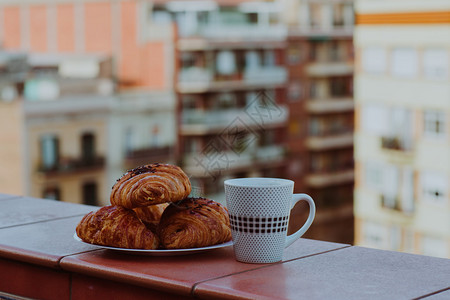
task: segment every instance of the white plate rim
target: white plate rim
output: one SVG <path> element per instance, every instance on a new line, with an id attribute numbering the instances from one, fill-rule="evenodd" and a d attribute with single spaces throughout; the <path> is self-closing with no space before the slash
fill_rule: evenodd
<path id="1" fill-rule="evenodd" d="M 231 240 L 227 242 L 220 244 L 204 247 L 197 248 L 179 249 L 161 249 L 157 250 L 139 249 L 122 248 L 116 247 L 99 245 L 95 244 L 88 243 L 79 238 L 76 231 L 73 236 L 74 239 L 79 242 L 104 249 L 112 250 L 120 252 L 123 252 L 140 255 L 159 256 L 167 256 L 184 255 L 194 253 L 202 252 L 210 250 L 222 248 L 227 247 L 233 245 L 233 241 Z"/>

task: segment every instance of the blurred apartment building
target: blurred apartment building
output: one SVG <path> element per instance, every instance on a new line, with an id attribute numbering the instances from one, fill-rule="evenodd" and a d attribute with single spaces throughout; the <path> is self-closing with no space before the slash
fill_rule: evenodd
<path id="1" fill-rule="evenodd" d="M 132 91 L 115 94 L 115 84 L 112 73 L 112 59 L 101 55 L 43 54 L 25 54 L 17 52 L 0 52 L 0 91 L 1 95 L 0 108 L 2 127 L 0 138 L 2 145 L 0 152 L 1 165 L 0 172 L 0 185 L 3 193 L 22 194 L 53 199 L 97 205 L 107 204 L 112 183 L 127 169 L 144 163 L 149 159 L 170 161 L 173 150 L 173 126 L 166 126 L 173 112 L 173 103 L 168 102 L 160 103 L 165 95 L 152 93 L 151 98 L 146 92 Z"/>
<path id="2" fill-rule="evenodd" d="M 428 1 L 376 1 L 356 0 L 356 24 L 355 36 L 356 58 L 355 87 L 356 116 L 355 141 L 356 185 L 355 192 L 356 244 L 366 246 L 450 258 L 450 2 L 438 0 Z"/>
<path id="3" fill-rule="evenodd" d="M 66 199 L 73 202 L 81 198 L 86 204 L 100 204 L 99 200 L 105 196 L 107 120 L 110 103 L 114 89 L 110 74 L 111 60 L 95 56 L 87 56 L 74 58 L 52 55 L 29 55 L 17 53 L 0 52 L 1 61 L 0 66 L 1 73 L 0 88 L 1 97 L 0 106 L 0 118 L 2 125 L 0 136 L 2 143 L 0 150 L 1 167 L 0 172 L 0 185 L 3 193 L 24 194 L 53 199 Z M 77 69 L 69 66 L 73 64 L 91 64 L 92 68 Z"/>
<path id="4" fill-rule="evenodd" d="M 311 195 L 316 201 L 318 213 L 314 223 L 305 236 L 319 239 L 353 243 L 353 195 L 354 181 L 353 158 L 353 135 L 354 113 L 353 90 L 353 1 L 344 0 L 334 1 L 292 0 L 286 5 L 284 15 L 289 29 L 287 51 L 287 65 L 289 72 L 289 79 L 287 91 L 287 101 L 290 113 L 289 120 L 288 140 L 290 165 L 288 169 L 289 176 L 296 181 L 296 192 L 305 192 Z M 294 230 L 302 224 L 291 224 Z"/>
<path id="5" fill-rule="evenodd" d="M 256 176 L 283 177 L 287 166 L 285 136 L 288 112 L 285 102 L 285 91 L 287 80 L 287 72 L 285 65 L 286 30 L 279 17 L 281 8 L 277 3 L 269 2 L 219 1 L 170 2 L 153 7 L 153 21 L 161 25 L 175 22 L 177 30 L 175 42 L 175 89 L 177 93 L 178 141 L 177 156 L 182 167 L 190 177 L 194 190 L 193 195 L 207 195 L 224 203 L 223 181 L 228 178 Z"/>
<path id="6" fill-rule="evenodd" d="M 172 52 L 166 45 L 173 37 L 172 30 L 166 32 L 156 29 L 149 37 L 145 15 L 138 15 L 145 7 L 143 2 L 129 1 L 22 1 L 0 1 L 0 38 L 2 51 L 1 107 L 2 121 L 2 146 L 0 150 L 1 180 L 0 185 L 3 192 L 100 205 L 108 203 L 111 186 L 126 170 L 150 161 L 174 162 L 175 134 L 175 95 L 171 89 Z M 21 64 L 24 70 L 19 76 L 15 75 L 18 53 L 22 53 Z"/>

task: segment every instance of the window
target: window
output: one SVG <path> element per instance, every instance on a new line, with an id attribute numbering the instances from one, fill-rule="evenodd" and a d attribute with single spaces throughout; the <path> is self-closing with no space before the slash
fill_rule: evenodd
<path id="1" fill-rule="evenodd" d="M 309 98 L 314 99 L 319 97 L 319 86 L 318 82 L 314 81 L 311 81 L 309 84 Z"/>
<path id="2" fill-rule="evenodd" d="M 336 41 L 332 41 L 327 44 L 328 51 L 328 55 L 329 61 L 338 61 L 342 58 L 340 46 L 338 42 Z"/>
<path id="3" fill-rule="evenodd" d="M 216 64 L 217 72 L 222 75 L 232 75 L 235 71 L 236 73 L 236 62 L 235 55 L 233 52 L 229 51 L 220 51 L 217 55 L 217 59 Z"/>
<path id="4" fill-rule="evenodd" d="M 394 76 L 404 78 L 412 78 L 416 76 L 418 72 L 418 55 L 416 50 L 411 48 L 395 48 L 392 52 L 391 59 L 392 57 L 391 64 L 391 74 Z"/>
<path id="5" fill-rule="evenodd" d="M 94 182 L 88 182 L 84 184 L 83 185 L 83 203 L 87 205 L 91 205 L 95 206 L 98 205 L 97 186 L 98 185 Z"/>
<path id="6" fill-rule="evenodd" d="M 383 135 L 384 133 L 389 131 L 388 120 L 388 108 L 380 105 L 373 105 L 369 104 L 362 107 L 362 118 L 361 116 L 362 124 L 362 128 L 366 131 L 371 134 L 378 135 Z"/>
<path id="7" fill-rule="evenodd" d="M 387 249 L 388 237 L 388 228 L 385 226 L 375 222 L 369 221 L 365 221 L 363 228 L 363 239 L 366 246 L 384 249 Z"/>
<path id="8" fill-rule="evenodd" d="M 408 214 L 414 212 L 415 203 L 414 194 L 414 173 L 411 167 L 404 166 L 406 167 L 401 167 L 393 165 L 387 165 L 374 162 L 366 163 L 366 183 L 370 189 L 371 188 L 381 193 L 381 205 L 385 208 L 401 211 Z"/>
<path id="9" fill-rule="evenodd" d="M 392 225 L 394 226 L 390 226 L 389 232 L 390 234 L 389 249 L 392 250 L 397 251 L 401 250 L 401 240 L 402 242 L 401 228 L 397 225 Z"/>
<path id="10" fill-rule="evenodd" d="M 330 95 L 334 97 L 339 97 L 350 96 L 351 94 L 351 79 L 347 77 L 331 77 L 330 80 L 331 81 L 330 86 Z"/>
<path id="11" fill-rule="evenodd" d="M 54 135 L 45 135 L 41 137 L 40 142 L 41 163 L 44 170 L 49 170 L 57 168 L 59 161 L 59 138 Z"/>
<path id="12" fill-rule="evenodd" d="M 424 135 L 427 137 L 445 137 L 445 126 L 446 128 L 445 119 L 445 113 L 441 111 L 425 111 L 424 114 Z"/>
<path id="13" fill-rule="evenodd" d="M 247 51 L 245 54 L 245 60 L 246 64 L 245 69 L 254 71 L 259 69 L 261 64 L 260 57 L 257 51 Z"/>
<path id="14" fill-rule="evenodd" d="M 299 82 L 296 82 L 289 85 L 287 93 L 288 99 L 291 102 L 295 102 L 301 100 L 302 96 L 302 92 L 301 85 Z"/>
<path id="15" fill-rule="evenodd" d="M 157 6 L 153 8 L 152 15 L 152 22 L 155 24 L 168 25 L 172 22 L 172 18 L 170 12 L 169 12 L 162 7 Z"/>
<path id="16" fill-rule="evenodd" d="M 413 116 L 411 110 L 402 108 L 389 108 L 377 105 L 367 105 L 362 108 L 362 127 L 369 133 L 380 136 L 383 149 L 402 150 L 410 150 L 413 145 Z"/>
<path id="17" fill-rule="evenodd" d="M 153 147 L 158 147 L 160 143 L 159 139 L 160 135 L 160 128 L 158 124 L 153 124 L 155 125 L 151 126 L 151 132 L 150 145 Z"/>
<path id="18" fill-rule="evenodd" d="M 312 28 L 318 28 L 320 27 L 320 23 L 322 20 L 322 6 L 318 3 L 309 3 L 309 13 L 310 19 L 309 17 L 311 29 Z"/>
<path id="19" fill-rule="evenodd" d="M 82 161 L 85 163 L 92 163 L 95 159 L 95 138 L 94 134 L 90 133 L 84 133 L 81 138 L 82 156 Z"/>
<path id="20" fill-rule="evenodd" d="M 384 167 L 382 163 L 372 161 L 365 163 L 365 182 L 368 187 L 373 189 L 377 191 L 381 190 L 383 186 L 383 171 Z"/>
<path id="21" fill-rule="evenodd" d="M 275 66 L 275 52 L 272 50 L 267 50 L 265 51 L 264 52 L 264 66 L 268 67 Z"/>
<path id="22" fill-rule="evenodd" d="M 448 194 L 447 196 L 449 178 L 444 174 L 437 172 L 430 171 L 426 171 L 421 173 L 421 185 L 423 200 L 429 203 L 432 203 L 440 205 L 445 205 L 448 201 Z"/>
<path id="23" fill-rule="evenodd" d="M 344 5 L 340 4 L 335 4 L 332 6 L 333 12 L 333 25 L 336 26 L 343 26 L 344 24 Z"/>
<path id="24" fill-rule="evenodd" d="M 301 121 L 294 119 L 296 120 L 291 120 L 289 121 L 289 125 L 288 127 L 290 136 L 294 136 L 297 137 L 301 136 L 302 132 L 302 122 L 299 122 Z"/>
<path id="25" fill-rule="evenodd" d="M 427 49 L 424 51 L 423 58 L 424 76 L 428 79 L 434 79 L 441 80 L 449 78 L 449 56 L 447 51 L 443 49 Z"/>
<path id="26" fill-rule="evenodd" d="M 415 244 L 416 238 L 415 240 L 415 235 L 414 231 L 410 228 L 405 228 L 404 230 L 403 249 L 404 252 L 413 253 L 415 252 Z"/>
<path id="27" fill-rule="evenodd" d="M 136 134 L 134 128 L 130 126 L 131 127 L 126 128 L 124 135 L 124 146 L 125 152 L 129 152 L 135 150 L 136 146 Z"/>
<path id="28" fill-rule="evenodd" d="M 61 196 L 60 189 L 57 187 L 47 187 L 43 192 L 43 197 L 44 199 L 57 200 L 61 200 Z"/>
<path id="29" fill-rule="evenodd" d="M 449 248 L 448 243 L 445 238 L 440 238 L 429 236 L 423 236 L 422 241 L 422 253 L 423 255 L 439 257 L 443 258 L 447 258 L 449 253 Z"/>
<path id="30" fill-rule="evenodd" d="M 302 58 L 301 56 L 300 45 L 293 45 L 287 48 L 287 61 L 289 65 L 294 65 L 300 63 Z"/>
<path id="31" fill-rule="evenodd" d="M 380 74 L 386 72 L 386 59 L 387 57 L 385 49 L 377 47 L 369 47 L 362 50 L 362 67 L 364 71 L 370 74 Z"/>
<path id="32" fill-rule="evenodd" d="M 220 110 L 234 108 L 238 107 L 237 106 L 237 99 L 235 94 L 231 93 L 222 93 L 217 96 L 217 103 L 218 107 L 216 107 Z"/>

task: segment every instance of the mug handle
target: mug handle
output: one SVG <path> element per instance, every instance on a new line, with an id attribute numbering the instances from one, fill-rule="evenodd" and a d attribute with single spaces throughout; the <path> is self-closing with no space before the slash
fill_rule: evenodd
<path id="1" fill-rule="evenodd" d="M 315 217 L 316 208 L 313 200 L 309 195 L 305 194 L 293 194 L 292 198 L 291 211 L 297 202 L 304 200 L 302 201 L 304 201 L 308 202 L 310 210 L 309 211 L 309 215 L 305 223 L 299 230 L 292 234 L 286 237 L 285 248 L 289 246 L 295 241 L 298 239 L 308 230 L 312 223 Z"/>

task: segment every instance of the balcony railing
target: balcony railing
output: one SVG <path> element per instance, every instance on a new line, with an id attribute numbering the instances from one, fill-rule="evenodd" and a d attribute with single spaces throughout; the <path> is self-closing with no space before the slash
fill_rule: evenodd
<path id="1" fill-rule="evenodd" d="M 404 214 L 409 215 L 413 214 L 414 210 L 414 208 L 412 204 L 410 205 L 402 204 L 401 198 L 398 196 L 392 196 L 382 195 L 380 196 L 381 202 L 381 206 L 385 208 L 404 213 Z"/>
<path id="2" fill-rule="evenodd" d="M 272 111 L 271 115 L 258 116 L 254 111 L 244 109 L 230 109 L 219 111 L 183 110 L 181 133 L 183 134 L 203 134 L 216 132 L 224 130 L 227 126 L 240 126 L 243 130 L 258 127 L 268 127 L 283 124 L 287 121 L 288 113 L 287 107 L 283 105 L 276 105 L 276 111 Z"/>
<path id="3" fill-rule="evenodd" d="M 167 162 L 172 161 L 174 153 L 173 147 L 169 146 L 163 147 L 148 147 L 137 149 L 130 150 L 126 152 L 125 159 L 127 165 L 134 166 L 141 165 L 153 162 Z"/>
<path id="4" fill-rule="evenodd" d="M 287 28 L 283 25 L 268 25 L 268 26 L 253 24 L 205 24 L 192 31 L 186 32 L 181 29 L 179 32 L 181 38 L 202 38 L 210 40 L 231 41 L 241 40 L 245 41 L 252 40 L 260 41 L 269 39 L 274 40 L 284 40 L 287 35 Z"/>
<path id="5" fill-rule="evenodd" d="M 44 174 L 48 176 L 71 173 L 76 172 L 81 172 L 97 170 L 105 166 L 105 158 L 102 156 L 96 156 L 98 157 L 86 158 L 62 158 L 58 160 L 55 164 L 46 166 L 42 162 L 37 169 L 37 171 Z"/>
<path id="6" fill-rule="evenodd" d="M 326 136 L 318 136 L 308 137 L 306 141 L 307 148 L 319 150 L 324 149 L 330 149 L 337 148 L 352 147 L 353 143 L 353 132 L 346 132 L 348 133 L 342 132 L 344 133 L 334 135 Z"/>
<path id="7" fill-rule="evenodd" d="M 286 82 L 288 77 L 288 73 L 284 67 L 274 66 L 270 67 L 262 67 L 254 69 L 244 70 L 243 77 L 244 81 L 253 84 L 259 83 L 260 84 L 273 83 L 277 83 L 282 84 Z"/>
<path id="8" fill-rule="evenodd" d="M 236 73 L 233 79 L 229 79 L 225 80 L 216 78 L 216 74 L 207 68 L 193 67 L 180 70 L 178 80 L 178 90 L 183 93 L 196 92 L 205 92 L 211 90 L 217 90 L 235 88 L 247 88 L 271 86 L 283 85 L 287 82 L 288 74 L 286 68 L 279 66 L 262 66 L 258 68 L 245 70 L 241 73 Z"/>
<path id="9" fill-rule="evenodd" d="M 384 136 L 382 137 L 381 138 L 381 147 L 384 149 L 394 150 L 403 151 L 408 151 L 412 150 L 412 146 L 410 142 L 406 139 L 400 137 L 392 136 Z"/>
<path id="10" fill-rule="evenodd" d="M 339 76 L 352 75 L 354 70 L 353 63 L 349 62 L 338 62 L 340 63 L 332 62 L 314 62 L 307 67 L 306 71 L 309 76 L 314 76 L 318 77 L 325 76 Z"/>
<path id="11" fill-rule="evenodd" d="M 324 173 L 312 174 L 306 176 L 306 184 L 312 187 L 317 188 L 321 188 L 334 185 L 352 183 L 354 180 L 354 169 L 349 169 L 347 170 L 343 170 L 335 172 Z"/>
<path id="12" fill-rule="evenodd" d="M 279 163 L 284 161 L 285 153 L 285 148 L 280 145 L 270 145 L 257 148 L 251 147 L 241 152 L 229 150 L 213 153 L 190 153 L 185 155 L 183 161 L 183 168 L 188 174 L 200 177 L 201 176 L 208 177 L 221 175 L 238 171 L 245 171 L 251 166 L 257 169 L 260 164 Z"/>
<path id="13" fill-rule="evenodd" d="M 311 113 L 318 113 L 341 112 L 350 112 L 354 110 L 354 100 L 351 98 L 344 97 L 346 98 L 324 99 L 319 99 L 309 100 L 306 104 L 306 109 Z"/>

